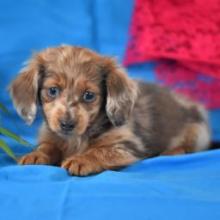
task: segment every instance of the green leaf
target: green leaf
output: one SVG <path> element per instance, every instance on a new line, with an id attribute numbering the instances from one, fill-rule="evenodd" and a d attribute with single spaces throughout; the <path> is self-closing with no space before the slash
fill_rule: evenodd
<path id="1" fill-rule="evenodd" d="M 0 110 L 5 113 L 8 114 L 9 114 L 9 112 L 7 108 L 1 103 L 0 104 Z"/>
<path id="2" fill-rule="evenodd" d="M 6 154 L 16 161 L 17 161 L 16 157 L 12 150 L 10 148 L 4 141 L 0 139 L 0 148 L 4 151 L 5 151 Z"/>
<path id="3" fill-rule="evenodd" d="M 0 127 L 0 133 L 5 136 L 9 137 L 13 139 L 19 143 L 25 146 L 31 147 L 33 145 L 31 144 L 20 137 L 7 129 L 6 129 L 2 127 Z"/>

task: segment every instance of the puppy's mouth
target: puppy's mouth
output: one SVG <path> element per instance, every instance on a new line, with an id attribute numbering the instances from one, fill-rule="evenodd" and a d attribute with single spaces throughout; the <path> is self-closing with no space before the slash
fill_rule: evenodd
<path id="1" fill-rule="evenodd" d="M 62 136 L 70 136 L 74 134 L 74 133 L 73 129 L 72 131 L 67 131 L 59 130 L 58 133 Z"/>

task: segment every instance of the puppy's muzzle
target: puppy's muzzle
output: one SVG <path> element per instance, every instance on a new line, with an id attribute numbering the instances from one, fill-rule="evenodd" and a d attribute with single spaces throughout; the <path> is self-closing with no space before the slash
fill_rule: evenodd
<path id="1" fill-rule="evenodd" d="M 75 122 L 72 120 L 60 120 L 60 126 L 61 130 L 65 133 L 71 132 L 74 128 L 75 126 Z"/>

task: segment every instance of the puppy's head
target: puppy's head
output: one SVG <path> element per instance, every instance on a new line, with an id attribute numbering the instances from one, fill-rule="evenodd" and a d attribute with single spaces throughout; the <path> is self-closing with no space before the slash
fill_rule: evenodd
<path id="1" fill-rule="evenodd" d="M 77 47 L 65 46 L 47 49 L 35 55 L 12 83 L 10 87 L 11 95 L 15 106 L 20 116 L 30 124 L 34 121 L 38 104 L 42 105 L 46 121 L 50 129 L 54 132 L 61 135 L 69 135 L 73 133 L 81 135 L 86 131 L 88 127 L 92 125 L 101 113 L 105 112 L 114 126 L 118 126 L 124 124 L 128 118 L 133 107 L 137 94 L 136 84 L 131 80 L 127 76 L 121 68 L 111 58 L 103 57 L 87 49 Z"/>

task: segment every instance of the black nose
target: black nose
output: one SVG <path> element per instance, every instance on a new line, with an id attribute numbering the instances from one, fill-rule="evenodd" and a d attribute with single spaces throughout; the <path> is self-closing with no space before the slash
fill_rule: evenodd
<path id="1" fill-rule="evenodd" d="M 66 121 L 68 120 L 60 120 L 60 126 L 63 131 L 68 132 L 73 130 L 74 128 L 74 122 L 71 120 Z"/>

